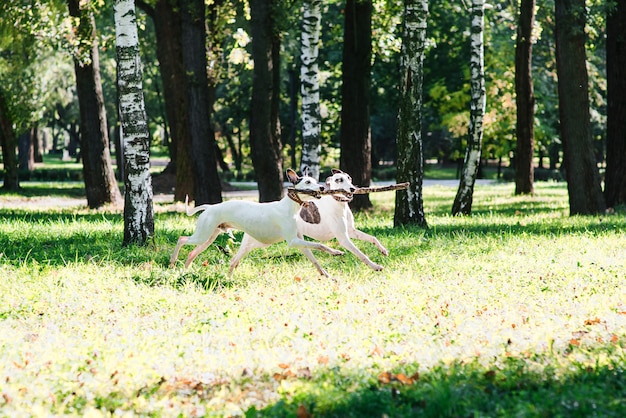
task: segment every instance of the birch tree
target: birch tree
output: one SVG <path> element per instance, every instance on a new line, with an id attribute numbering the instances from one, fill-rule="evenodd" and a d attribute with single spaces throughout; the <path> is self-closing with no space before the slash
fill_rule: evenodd
<path id="1" fill-rule="evenodd" d="M 303 140 L 301 170 L 308 166 L 310 176 L 319 179 L 320 171 L 321 127 L 318 60 L 321 19 L 321 0 L 303 0 L 303 10 L 301 42 L 301 84 L 302 106 L 302 132 Z"/>
<path id="2" fill-rule="evenodd" d="M 124 217 L 124 245 L 135 244 L 145 244 L 154 234 L 153 193 L 150 172 L 149 134 L 142 87 L 142 75 L 134 0 L 115 0 L 114 9 L 116 32 L 116 43 L 119 105 L 121 124 L 121 132 L 124 156 L 125 194 Z"/>
<path id="3" fill-rule="evenodd" d="M 471 23 L 470 48 L 470 91 L 471 95 L 470 106 L 470 116 L 467 148 L 459 188 L 452 207 L 452 215 L 462 214 L 467 215 L 471 213 L 474 186 L 480 163 L 483 134 L 483 120 L 486 104 L 486 96 L 484 76 L 484 0 L 472 0 L 470 14 Z"/>
<path id="4" fill-rule="evenodd" d="M 397 170 L 397 182 L 410 182 L 409 189 L 397 191 L 394 219 L 394 225 L 415 224 L 423 227 L 427 226 L 423 205 L 422 189 L 423 181 L 423 142 L 421 132 L 422 117 L 421 113 L 422 103 L 423 63 L 428 11 L 428 0 L 405 0 L 404 9 L 404 24 L 402 38 L 401 63 L 400 104 L 398 119 L 398 128 L 397 145 L 398 149 Z"/>

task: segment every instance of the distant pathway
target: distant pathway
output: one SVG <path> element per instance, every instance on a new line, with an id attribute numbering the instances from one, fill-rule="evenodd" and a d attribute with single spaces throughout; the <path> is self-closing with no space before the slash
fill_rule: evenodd
<path id="1" fill-rule="evenodd" d="M 17 196 L 2 196 L 0 199 L 0 210 L 4 209 L 35 208 L 43 210 L 45 209 L 77 208 L 83 208 L 87 206 L 86 198 L 59 197 L 51 196 L 23 197 Z M 250 198 L 258 198 L 258 190 L 255 189 L 256 183 L 252 182 L 238 183 L 230 183 L 235 187 L 243 187 L 247 190 L 231 191 L 227 191 L 222 193 L 224 199 Z M 173 201 L 173 194 L 155 194 L 153 198 L 154 202 L 164 206 L 160 210 L 182 210 L 184 203 Z M 423 187 L 439 186 L 458 187 L 459 180 L 434 180 L 428 179 L 423 182 Z M 486 185 L 498 183 L 493 180 L 477 180 L 476 185 Z M 393 181 L 385 181 L 383 182 L 377 182 L 373 185 L 382 186 L 388 185 L 396 183 Z"/>

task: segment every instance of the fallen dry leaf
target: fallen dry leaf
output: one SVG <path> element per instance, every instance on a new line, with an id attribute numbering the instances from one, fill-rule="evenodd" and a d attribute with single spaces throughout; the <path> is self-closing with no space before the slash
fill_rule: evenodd
<path id="1" fill-rule="evenodd" d="M 312 416 L 309 412 L 304 405 L 299 405 L 298 409 L 296 414 L 297 418 L 309 418 Z"/>

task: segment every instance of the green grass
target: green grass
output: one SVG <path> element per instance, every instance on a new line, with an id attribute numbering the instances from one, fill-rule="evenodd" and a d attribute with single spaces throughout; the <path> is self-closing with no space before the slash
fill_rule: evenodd
<path id="1" fill-rule="evenodd" d="M 122 248 L 122 214 L 104 211 L 3 209 L 0 237 L 0 416 L 130 414 L 146 416 L 306 416 L 466 416 L 623 416 L 626 409 L 626 256 L 626 213 L 595 217 L 569 217 L 565 184 L 538 183 L 536 196 L 514 197 L 511 183 L 476 188 L 472 217 L 450 217 L 449 212 L 456 189 L 443 187 L 425 188 L 425 204 L 430 229 L 392 227 L 393 193 L 372 194 L 376 211 L 356 216 L 357 227 L 377 236 L 392 253 L 384 258 L 368 243 L 356 243 L 386 270 L 374 273 L 350 254 L 340 257 L 315 254 L 334 279 L 320 278 L 306 258 L 282 244 L 251 253 L 231 278 L 224 274 L 237 243 L 224 236 L 199 257 L 188 271 L 168 268 L 168 257 L 179 235 L 192 232 L 195 219 L 171 211 L 171 205 L 157 206 L 155 241 L 145 248 Z"/>

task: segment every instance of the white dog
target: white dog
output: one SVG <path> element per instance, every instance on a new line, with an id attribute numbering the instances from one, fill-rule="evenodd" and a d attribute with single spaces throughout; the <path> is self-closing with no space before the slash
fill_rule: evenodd
<path id="1" fill-rule="evenodd" d="M 354 217 L 348 204 L 349 198 L 342 194 L 335 195 L 324 195 L 319 201 L 311 202 L 307 207 L 302 207 L 300 214 L 296 221 L 298 230 L 304 235 L 319 241 L 326 241 L 336 238 L 339 244 L 351 252 L 371 268 L 376 271 L 381 271 L 383 267 L 373 262 L 352 243 L 351 238 L 369 242 L 375 245 L 383 255 L 388 256 L 388 250 L 374 237 L 355 228 Z M 332 190 L 341 190 L 352 193 L 357 189 L 352 183 L 352 177 L 338 169 L 332 169 L 332 175 L 326 179 L 326 188 Z M 317 217 L 313 208 L 317 208 L 320 217 Z"/>
<path id="2" fill-rule="evenodd" d="M 288 180 L 294 185 L 295 191 L 290 191 L 287 196 L 277 202 L 261 203 L 238 200 L 232 200 L 213 205 L 201 205 L 186 213 L 192 215 L 203 210 L 197 221 L 195 232 L 190 236 L 180 236 L 170 260 L 170 266 L 174 265 L 182 246 L 187 244 L 198 245 L 190 253 L 185 263 L 185 267 L 189 266 L 197 256 L 211 244 L 220 233 L 225 232 L 229 229 L 235 229 L 243 231 L 258 244 L 253 248 L 266 246 L 284 240 L 292 247 L 300 248 L 305 255 L 315 266 L 321 275 L 328 276 L 327 272 L 321 267 L 313 255 L 311 249 L 323 250 L 333 255 L 342 255 L 341 251 L 335 250 L 322 244 L 306 241 L 297 230 L 295 217 L 300 207 L 304 202 L 297 193 L 298 190 L 313 192 L 319 192 L 323 190 L 323 186 L 319 185 L 316 180 L 307 176 L 299 177 L 291 168 L 287 173 Z M 233 258 L 230 265 L 229 274 L 235 269 L 242 257 L 252 249 L 242 246 Z M 314 196 L 303 194 L 304 200 L 313 200 Z"/>
<path id="3" fill-rule="evenodd" d="M 349 199 L 343 194 L 323 195 L 320 200 L 303 205 L 296 219 L 298 233 L 312 238 L 319 241 L 327 241 L 335 237 L 342 246 L 350 251 L 366 264 L 376 271 L 383 270 L 382 266 L 373 262 L 352 243 L 351 238 L 366 241 L 376 245 L 383 255 L 388 256 L 388 250 L 374 237 L 356 229 L 354 223 L 354 218 L 348 204 Z M 356 189 L 349 174 L 333 168 L 333 175 L 326 180 L 326 187 L 330 190 L 340 190 L 353 193 Z M 256 240 L 248 234 L 244 234 L 239 251 L 233 260 L 240 258 L 253 249 L 266 246 Z"/>

